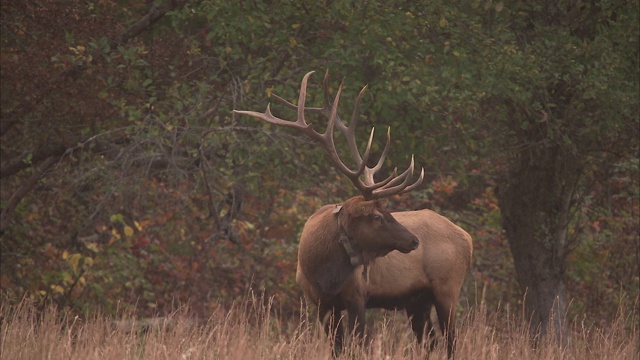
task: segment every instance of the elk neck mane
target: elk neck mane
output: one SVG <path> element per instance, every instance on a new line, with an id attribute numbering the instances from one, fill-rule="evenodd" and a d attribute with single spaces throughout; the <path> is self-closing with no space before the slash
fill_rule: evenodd
<path id="1" fill-rule="evenodd" d="M 363 254 L 355 246 L 344 229 L 344 225 L 340 219 L 340 212 L 341 204 L 327 205 L 310 217 L 309 221 L 313 223 L 312 227 L 319 231 L 309 235 L 308 242 L 309 246 L 305 252 L 299 254 L 300 258 L 305 261 L 306 265 L 303 271 L 308 278 L 316 280 L 314 285 L 318 286 L 322 293 L 332 295 L 338 294 L 356 268 L 367 261 Z M 303 232 L 303 237 L 307 236 Z"/>

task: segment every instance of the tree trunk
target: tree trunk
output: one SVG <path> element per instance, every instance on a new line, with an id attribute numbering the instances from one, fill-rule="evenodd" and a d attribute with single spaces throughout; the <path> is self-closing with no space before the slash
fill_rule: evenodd
<path id="1" fill-rule="evenodd" d="M 498 195 L 504 229 L 509 242 L 516 270 L 518 282 L 524 294 L 525 311 L 531 326 L 531 333 L 535 338 L 553 334 L 556 340 L 563 342 L 565 327 L 565 275 L 567 248 L 567 232 L 572 201 L 580 171 L 577 160 L 569 153 L 565 152 L 559 145 L 549 147 L 533 148 L 519 154 L 511 164 L 506 178 L 499 184 Z"/>

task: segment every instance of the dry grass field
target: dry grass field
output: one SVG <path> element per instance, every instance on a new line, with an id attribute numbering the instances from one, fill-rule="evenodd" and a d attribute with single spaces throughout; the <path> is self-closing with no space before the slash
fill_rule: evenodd
<path id="1" fill-rule="evenodd" d="M 87 320 L 52 310 L 40 315 L 26 302 L 17 307 L 2 306 L 0 310 L 1 331 L 0 359 L 15 360 L 49 359 L 54 360 L 83 359 L 159 359 L 183 360 L 196 359 L 332 359 L 328 341 L 312 316 L 295 321 L 285 321 L 279 317 L 273 302 L 257 297 L 249 297 L 229 309 L 218 308 L 207 321 L 193 321 L 187 311 L 178 311 L 168 317 L 149 321 L 137 321 L 125 318 L 116 320 L 101 315 Z M 456 359 L 494 359 L 517 360 L 522 359 L 639 360 L 639 344 L 638 309 L 619 309 L 619 316 L 607 326 L 597 327 L 588 324 L 590 319 L 572 322 L 563 346 L 553 339 L 546 340 L 534 348 L 527 334 L 527 323 L 517 320 L 518 316 L 505 311 L 489 312 L 480 305 L 460 315 Z M 375 313 L 376 320 L 370 323 L 366 345 L 351 345 L 340 359 L 446 359 L 442 345 L 430 353 L 415 343 L 407 321 L 401 313 Z"/>

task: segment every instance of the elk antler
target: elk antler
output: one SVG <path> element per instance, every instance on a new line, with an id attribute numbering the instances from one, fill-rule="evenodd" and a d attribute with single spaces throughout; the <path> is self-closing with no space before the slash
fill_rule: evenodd
<path id="1" fill-rule="evenodd" d="M 381 168 L 387 155 L 390 142 L 390 128 L 388 129 L 386 145 L 376 165 L 372 168 L 366 166 L 369 159 L 371 146 L 374 134 L 373 127 L 363 156 L 360 155 L 355 138 L 355 128 L 357 121 L 360 102 L 367 86 L 361 90 L 356 100 L 356 102 L 348 128 L 337 114 L 343 84 L 341 84 L 332 104 L 328 88 L 328 71 L 326 72 L 323 83 L 324 104 L 322 108 L 305 107 L 308 79 L 315 71 L 311 71 L 303 77 L 297 106 L 272 93 L 277 101 L 290 108 L 297 110 L 297 121 L 284 120 L 274 116 L 271 112 L 269 103 L 265 112 L 242 111 L 234 110 L 235 113 L 243 114 L 258 118 L 272 124 L 298 129 L 312 139 L 318 142 L 328 155 L 331 163 L 342 173 L 346 175 L 367 200 L 376 199 L 410 191 L 420 185 L 424 177 L 424 169 L 422 169 L 419 178 L 411 184 L 414 172 L 414 160 L 413 155 L 409 167 L 398 176 L 396 167 L 389 177 L 379 182 L 375 182 L 374 176 Z M 346 138 L 351 155 L 356 164 L 356 169 L 352 170 L 342 162 L 336 150 L 333 135 L 335 126 L 343 133 Z M 328 118 L 329 122 L 324 133 L 318 133 L 305 120 L 305 112 L 322 114 Z"/>

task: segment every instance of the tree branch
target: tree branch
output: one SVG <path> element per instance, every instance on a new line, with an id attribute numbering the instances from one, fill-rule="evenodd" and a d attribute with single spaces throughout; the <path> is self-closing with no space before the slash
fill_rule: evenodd
<path id="1" fill-rule="evenodd" d="M 93 153 L 100 154 L 104 154 L 108 157 L 112 158 L 116 156 L 120 151 L 117 145 L 123 143 L 127 143 L 127 138 L 123 137 L 112 141 L 108 141 L 98 140 L 97 137 L 104 134 L 100 134 L 87 138 L 80 138 L 72 139 L 67 143 L 76 144 L 73 148 L 61 143 L 48 144 L 40 147 L 31 152 L 30 162 L 26 162 L 25 157 L 30 153 L 24 153 L 13 157 L 7 161 L 3 162 L 0 166 L 0 179 L 13 175 L 31 166 L 32 163 L 37 163 L 51 157 L 59 157 L 63 155 L 67 152 L 75 151 L 89 145 L 93 145 L 90 149 Z"/>
<path id="2" fill-rule="evenodd" d="M 189 0 L 182 0 L 180 1 L 171 1 L 169 5 L 160 7 L 153 5 L 146 14 L 131 26 L 116 39 L 110 42 L 110 49 L 116 49 L 130 40 L 143 32 L 160 19 L 168 12 L 177 8 L 184 6 Z M 85 67 L 85 63 L 77 63 L 67 69 L 58 76 L 63 78 L 74 75 Z M 97 49 L 92 55 L 95 59 L 102 54 L 101 49 Z"/>
<path id="3" fill-rule="evenodd" d="M 33 188 L 44 173 L 52 166 L 53 166 L 59 157 L 51 156 L 42 163 L 27 180 L 10 198 L 6 206 L 0 214 L 0 235 L 2 235 L 7 228 L 13 212 L 22 198 Z"/>
<path id="4" fill-rule="evenodd" d="M 60 143 L 47 145 L 41 147 L 32 152 L 30 162 L 25 161 L 26 154 L 18 155 L 3 163 L 0 167 L 0 179 L 13 175 L 31 166 L 31 163 L 37 163 L 51 157 L 58 157 L 63 155 L 67 151 L 67 147 Z"/>

